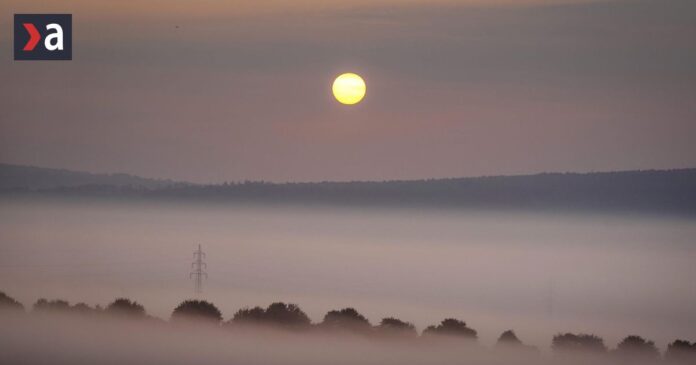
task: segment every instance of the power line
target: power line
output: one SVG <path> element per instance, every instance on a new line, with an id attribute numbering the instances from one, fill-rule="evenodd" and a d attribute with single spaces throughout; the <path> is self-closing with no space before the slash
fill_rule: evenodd
<path id="1" fill-rule="evenodd" d="M 208 276 L 204 269 L 207 269 L 207 264 L 203 262 L 203 258 L 205 257 L 205 253 L 203 252 L 200 243 L 198 246 L 198 250 L 193 253 L 194 261 L 191 265 L 192 271 L 190 274 L 190 278 L 193 278 L 195 282 L 195 294 L 201 294 L 203 289 L 202 284 L 203 277 L 208 278 Z"/>

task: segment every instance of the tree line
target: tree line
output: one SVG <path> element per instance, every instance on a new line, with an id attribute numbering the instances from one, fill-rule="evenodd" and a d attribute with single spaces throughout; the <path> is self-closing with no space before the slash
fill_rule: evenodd
<path id="1" fill-rule="evenodd" d="M 427 341 L 446 339 L 474 344 L 479 334 L 462 320 L 451 318 L 443 319 L 439 324 L 428 326 L 419 334 L 412 323 L 392 317 L 383 318 L 377 325 L 372 325 L 368 319 L 352 307 L 328 311 L 320 323 L 313 323 L 304 311 L 297 305 L 280 302 L 272 303 L 267 308 L 257 307 L 239 309 L 229 321 L 224 321 L 221 311 L 212 303 L 204 300 L 184 300 L 173 310 L 169 320 L 171 324 L 192 323 L 234 329 L 254 327 L 270 328 L 298 332 L 314 331 L 318 332 L 345 333 L 391 339 Z M 554 354 L 559 356 L 585 354 L 610 357 L 621 363 L 652 362 L 663 361 L 670 364 L 696 364 L 696 342 L 678 339 L 670 343 L 662 355 L 653 342 L 636 335 L 627 336 L 613 349 L 608 348 L 601 337 L 591 334 L 561 333 L 553 337 L 551 347 Z M 41 315 L 49 313 L 68 313 L 97 316 L 110 316 L 116 318 L 166 323 L 164 320 L 148 315 L 143 305 L 126 298 L 117 298 L 105 307 L 97 306 L 92 307 L 84 303 L 71 304 L 63 299 L 48 300 L 42 298 L 36 301 L 29 312 L 33 315 Z M 500 335 L 495 345 L 496 349 L 511 349 L 534 355 L 539 353 L 535 347 L 523 344 L 513 330 L 507 330 Z M 26 313 L 23 304 L 0 291 L 0 309 L 17 313 Z"/>
<path id="2" fill-rule="evenodd" d="M 565 211 L 655 212 L 691 216 L 696 214 L 696 169 L 654 170 L 582 173 L 545 173 L 532 175 L 502 176 L 395 181 L 369 181 L 290 183 L 274 183 L 259 181 L 202 185 L 147 179 L 121 174 L 104 175 L 31 167 L 0 164 L 0 194 L 27 194 L 75 196 L 149 198 L 266 203 L 302 203 L 354 206 L 443 207 L 462 208 L 515 209 Z"/>

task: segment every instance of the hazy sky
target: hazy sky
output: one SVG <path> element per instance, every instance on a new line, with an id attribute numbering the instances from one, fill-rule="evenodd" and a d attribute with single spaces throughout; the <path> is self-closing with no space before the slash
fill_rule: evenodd
<path id="1" fill-rule="evenodd" d="M 121 172 L 202 182 L 245 179 L 288 180 L 392 179 L 538 172 L 683 167 L 696 166 L 696 8 L 694 0 L 558 1 L 283 1 L 193 1 L 49 1 L 5 0 L 0 23 L 0 161 L 103 172 Z M 68 12 L 73 14 L 73 60 L 60 62 L 12 61 L 12 14 L 24 12 Z M 367 98 L 356 107 L 341 106 L 330 96 L 331 82 L 340 72 L 359 72 L 367 80 Z"/>

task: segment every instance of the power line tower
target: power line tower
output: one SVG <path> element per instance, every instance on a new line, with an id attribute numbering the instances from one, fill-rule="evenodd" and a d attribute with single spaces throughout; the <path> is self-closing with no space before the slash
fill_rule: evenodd
<path id="1" fill-rule="evenodd" d="M 198 250 L 193 253 L 194 261 L 191 265 L 192 270 L 190 274 L 190 278 L 193 278 L 195 282 L 195 290 L 196 294 L 202 294 L 202 283 L 203 277 L 208 278 L 208 276 L 206 272 L 207 266 L 203 261 L 205 254 L 202 250 L 200 243 L 198 246 Z"/>

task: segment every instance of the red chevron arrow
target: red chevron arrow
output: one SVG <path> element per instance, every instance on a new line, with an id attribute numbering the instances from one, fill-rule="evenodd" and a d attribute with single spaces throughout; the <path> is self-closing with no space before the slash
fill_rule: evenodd
<path id="1" fill-rule="evenodd" d="M 23 49 L 25 51 L 31 51 L 35 48 L 41 37 L 38 31 L 35 26 L 31 23 L 23 23 L 23 25 L 29 34 L 30 38 L 26 44 Z"/>

